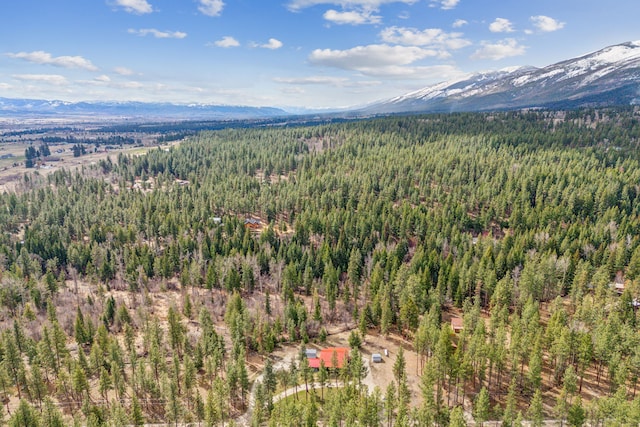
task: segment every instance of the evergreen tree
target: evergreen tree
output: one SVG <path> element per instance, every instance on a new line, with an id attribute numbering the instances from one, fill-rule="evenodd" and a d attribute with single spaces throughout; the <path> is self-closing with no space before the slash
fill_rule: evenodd
<path id="1" fill-rule="evenodd" d="M 43 409 L 40 416 L 42 423 L 43 427 L 63 427 L 66 425 L 62 414 L 55 403 L 54 403 L 50 397 L 45 397 Z"/>
<path id="2" fill-rule="evenodd" d="M 107 395 L 108 391 L 112 388 L 112 381 L 111 376 L 103 366 L 100 370 L 99 383 L 99 391 L 105 401 L 109 399 Z"/>
<path id="3" fill-rule="evenodd" d="M 144 417 L 143 412 L 138 399 L 136 395 L 134 394 L 131 401 L 131 409 L 130 422 L 135 426 L 139 426 L 143 425 L 145 421 Z"/>
<path id="4" fill-rule="evenodd" d="M 490 403 L 490 397 L 488 392 L 486 388 L 482 387 L 476 398 L 474 402 L 473 411 L 473 416 L 475 421 L 482 427 L 483 423 L 489 419 Z"/>
<path id="5" fill-rule="evenodd" d="M 404 356 L 404 352 L 403 347 L 400 346 L 398 350 L 394 364 L 392 368 L 393 374 L 397 384 L 399 385 L 400 383 L 405 381 L 406 377 L 406 362 Z"/>
<path id="6" fill-rule="evenodd" d="M 506 400 L 506 404 L 504 410 L 502 420 L 504 426 L 513 426 L 517 416 L 516 399 L 516 381 L 514 377 L 511 382 L 507 396 Z"/>
<path id="7" fill-rule="evenodd" d="M 542 427 L 544 419 L 543 406 L 542 394 L 540 390 L 541 389 L 537 389 L 534 394 L 527 412 L 527 417 L 531 422 L 532 427 Z"/>
<path id="8" fill-rule="evenodd" d="M 389 427 L 394 424 L 392 424 L 395 416 L 395 412 L 397 407 L 397 389 L 394 382 L 390 382 L 386 388 L 385 397 L 385 417 L 387 421 L 387 426 Z"/>
<path id="9" fill-rule="evenodd" d="M 321 387 L 321 398 L 324 402 L 324 389 L 327 383 L 329 376 L 329 374 L 323 359 L 320 360 L 320 365 L 318 373 L 318 382 L 320 383 Z"/>
<path id="10" fill-rule="evenodd" d="M 25 369 L 23 360 L 15 341 L 13 334 L 5 333 L 3 341 L 2 341 L 4 353 L 2 361 L 4 371 L 7 373 L 14 385 L 18 394 L 18 398 L 22 399 L 22 394 L 21 390 L 26 384 L 23 383 L 21 374 Z"/>
<path id="11" fill-rule="evenodd" d="M 24 399 L 20 399 L 18 407 L 10 418 L 8 422 L 8 427 L 39 427 L 41 424 L 38 416 L 35 409 Z"/>
<path id="12" fill-rule="evenodd" d="M 578 399 L 575 403 L 571 405 L 568 411 L 567 417 L 567 421 L 570 426 L 575 427 L 582 427 L 585 423 L 586 419 L 586 415 L 580 399 Z"/>
<path id="13" fill-rule="evenodd" d="M 29 387 L 31 398 L 37 402 L 38 408 L 42 409 L 42 404 L 48 392 L 39 364 L 36 362 L 31 365 L 31 375 L 29 383 Z"/>
<path id="14" fill-rule="evenodd" d="M 452 411 L 450 417 L 449 426 L 452 427 L 466 427 L 467 424 L 464 418 L 464 413 L 462 407 L 458 406 L 456 406 Z"/>

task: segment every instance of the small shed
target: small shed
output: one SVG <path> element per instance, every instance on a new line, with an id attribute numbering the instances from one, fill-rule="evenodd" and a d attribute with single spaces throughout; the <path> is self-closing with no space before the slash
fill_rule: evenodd
<path id="1" fill-rule="evenodd" d="M 451 327 L 453 331 L 457 334 L 461 332 L 464 328 L 463 321 L 463 319 L 459 317 L 452 317 L 451 320 Z"/>
<path id="2" fill-rule="evenodd" d="M 616 293 L 620 295 L 624 292 L 625 288 L 625 286 L 624 282 L 615 281 L 609 285 Z"/>
<path id="3" fill-rule="evenodd" d="M 245 227 L 254 231 L 258 231 L 262 225 L 262 223 L 260 219 L 256 218 L 248 218 L 244 220 L 244 223 Z"/>
<path id="4" fill-rule="evenodd" d="M 305 349 L 305 354 L 307 359 L 316 359 L 317 357 L 317 350 L 315 349 Z"/>
<path id="5" fill-rule="evenodd" d="M 371 357 L 373 363 L 382 363 L 383 359 L 382 360 L 382 355 L 378 353 L 373 353 Z"/>

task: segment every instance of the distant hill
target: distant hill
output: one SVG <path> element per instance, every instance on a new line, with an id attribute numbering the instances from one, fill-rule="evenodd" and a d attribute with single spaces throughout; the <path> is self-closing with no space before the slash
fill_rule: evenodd
<path id="1" fill-rule="evenodd" d="M 186 120 L 231 120 L 275 117 L 288 115 L 286 111 L 276 108 L 266 107 L 233 106 L 201 104 L 146 103 L 142 102 L 74 102 L 53 101 L 29 99 L 18 99 L 0 98 L 0 117 L 28 117 L 32 118 L 63 117 L 93 117 L 97 116 L 115 118 L 132 118 Z"/>
<path id="2" fill-rule="evenodd" d="M 363 114 L 383 114 L 413 112 L 489 111 L 528 108 L 569 108 L 640 104 L 640 41 L 610 46 L 593 53 L 564 61 L 542 68 L 522 67 L 484 73 L 477 73 L 458 80 L 445 82 L 431 86 L 391 99 L 373 104 L 360 110 Z"/>

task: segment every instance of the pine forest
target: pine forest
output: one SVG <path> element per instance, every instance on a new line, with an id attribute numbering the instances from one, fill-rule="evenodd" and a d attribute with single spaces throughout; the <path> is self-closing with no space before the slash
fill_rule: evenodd
<path id="1" fill-rule="evenodd" d="M 119 155 L 76 170 L 62 169 L 46 175 L 33 172 L 24 175 L 16 190 L 0 194 L 0 426 L 115 426 L 151 424 L 181 426 L 481 426 L 492 421 L 505 426 L 580 425 L 638 425 L 640 421 L 640 177 L 640 110 L 633 108 L 440 114 L 375 118 L 326 124 L 223 129 L 197 132 L 175 146 L 154 148 L 143 155 Z M 349 359 L 343 364 L 336 358 L 312 368 L 306 350 L 347 346 Z M 369 361 L 378 352 L 383 364 Z"/>

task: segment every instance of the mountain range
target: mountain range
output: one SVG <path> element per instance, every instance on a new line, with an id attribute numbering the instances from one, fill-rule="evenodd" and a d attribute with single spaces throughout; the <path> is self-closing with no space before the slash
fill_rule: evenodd
<path id="1" fill-rule="evenodd" d="M 71 102 L 28 99 L 20 99 L 0 98 L 0 117 L 13 117 L 48 118 L 52 117 L 79 118 L 95 118 L 96 116 L 113 119 L 124 118 L 130 119 L 161 120 L 165 119 L 176 120 L 235 120 L 280 117 L 290 115 L 280 108 L 266 107 L 234 106 L 203 104 L 186 104 L 135 102 Z"/>
<path id="2" fill-rule="evenodd" d="M 640 40 L 611 46 L 598 51 L 541 68 L 531 67 L 516 67 L 495 71 L 472 74 L 457 80 L 440 83 L 391 99 L 381 101 L 346 113 L 350 116 L 377 115 L 400 113 L 415 113 L 506 110 L 528 108 L 573 108 L 640 104 Z M 30 117 L 34 118 L 63 117 L 91 117 L 139 119 L 148 120 L 220 120 L 265 119 L 295 115 L 301 113 L 270 107 L 228 106 L 221 105 L 126 102 L 72 102 L 0 98 L 0 118 Z M 345 115 L 344 111 L 335 114 Z"/>
<path id="3" fill-rule="evenodd" d="M 518 67 L 491 72 L 473 74 L 463 78 L 434 85 L 391 99 L 372 104 L 360 110 L 362 113 L 379 114 L 422 112 L 490 111 L 529 108 L 569 108 L 620 105 L 629 105 L 640 103 L 640 41 L 636 41 L 610 46 L 596 52 L 541 68 L 529 67 Z"/>

